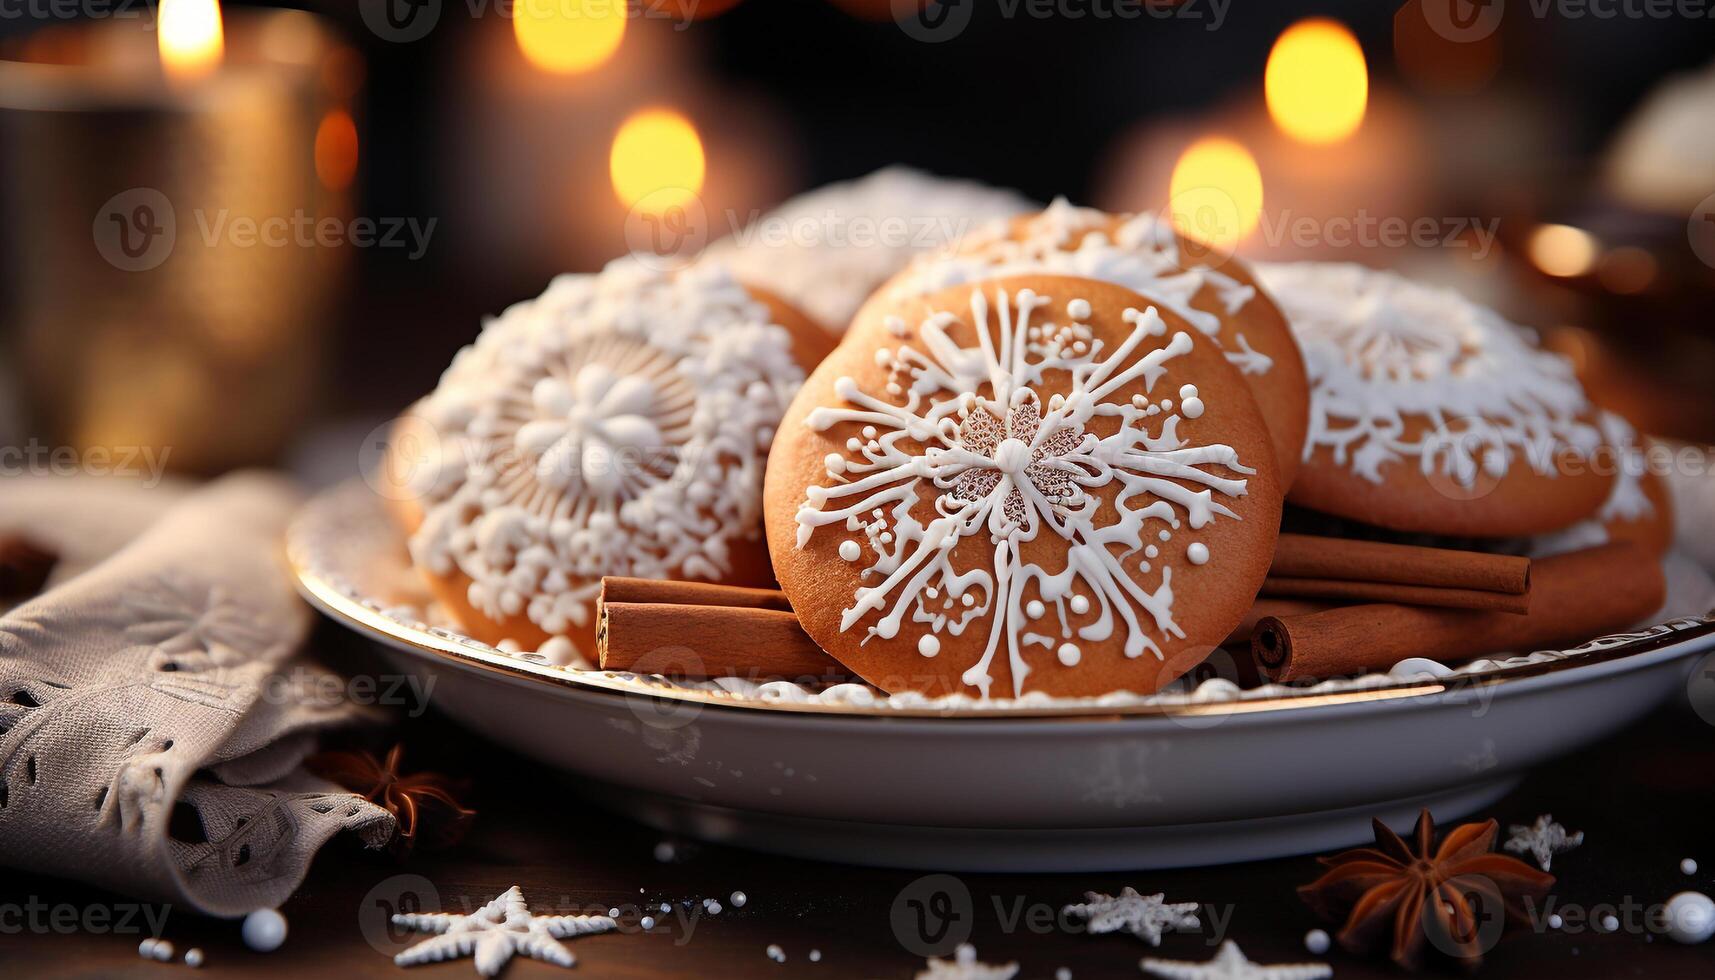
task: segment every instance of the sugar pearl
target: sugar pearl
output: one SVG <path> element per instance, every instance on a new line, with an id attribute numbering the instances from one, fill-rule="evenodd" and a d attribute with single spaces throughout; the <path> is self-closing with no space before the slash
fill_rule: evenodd
<path id="1" fill-rule="evenodd" d="M 287 937 L 288 928 L 287 919 L 275 909 L 262 909 L 250 913 L 244 920 L 241 927 L 241 935 L 247 947 L 258 952 L 271 952 L 279 948 Z"/>
<path id="2" fill-rule="evenodd" d="M 1715 935 L 1715 902 L 1701 892 L 1680 892 L 1668 900 L 1665 908 L 1669 935 L 1678 942 L 1689 944 L 1700 944 L 1710 939 L 1711 935 Z"/>
<path id="3" fill-rule="evenodd" d="M 170 941 L 160 940 L 156 944 L 152 951 L 153 958 L 157 961 L 162 962 L 169 962 L 174 957 L 174 946 Z"/>
<path id="4" fill-rule="evenodd" d="M 1074 614 L 1084 614 L 1088 612 L 1090 608 L 1090 602 L 1087 596 L 1081 595 L 1074 595 L 1071 600 L 1070 605 Z"/>
<path id="5" fill-rule="evenodd" d="M 819 949 L 811 949 L 808 954 L 808 959 L 812 962 L 819 962 L 822 954 Z"/>
<path id="6" fill-rule="evenodd" d="M 663 863 L 669 863 L 675 860 L 677 852 L 675 847 L 670 841 L 662 841 L 655 845 L 653 855 L 656 861 Z"/>
<path id="7" fill-rule="evenodd" d="M 192 968 L 198 968 L 202 966 L 204 962 L 204 952 L 199 948 L 191 948 L 185 953 L 184 960 L 185 964 Z"/>
<path id="8" fill-rule="evenodd" d="M 924 634 L 919 640 L 917 645 L 918 651 L 922 656 L 931 658 L 936 656 L 940 650 L 940 642 L 938 638 L 929 634 Z"/>
<path id="9" fill-rule="evenodd" d="M 1208 547 L 1201 542 L 1194 542 L 1187 548 L 1187 556 L 1190 562 L 1195 565 L 1203 565 L 1209 561 L 1210 555 Z"/>
<path id="10" fill-rule="evenodd" d="M 153 938 L 146 938 L 139 943 L 138 950 L 139 956 L 143 958 L 152 958 L 154 954 L 154 949 L 158 941 Z"/>
<path id="11" fill-rule="evenodd" d="M 639 924 L 642 930 L 647 931 L 652 930 L 656 924 L 656 920 L 651 916 L 643 916 Z"/>
<path id="12" fill-rule="evenodd" d="M 748 899 L 745 893 L 741 891 L 734 891 L 729 897 L 730 904 L 735 907 L 743 907 L 746 903 Z"/>
<path id="13" fill-rule="evenodd" d="M 784 963 L 786 958 L 783 950 L 778 944 L 771 944 L 766 947 L 765 952 L 769 959 L 778 963 Z"/>
<path id="14" fill-rule="evenodd" d="M 840 544 L 839 549 L 839 554 L 842 559 L 849 562 L 858 560 L 861 555 L 861 547 L 856 541 L 847 539 Z"/>
<path id="15" fill-rule="evenodd" d="M 1074 643 L 1066 643 L 1059 647 L 1057 654 L 1059 661 L 1066 666 L 1075 666 L 1081 659 L 1081 649 Z"/>
<path id="16" fill-rule="evenodd" d="M 1558 914 L 1551 914 L 1548 918 L 1548 924 L 1550 928 L 1558 930 L 1563 927 L 1563 918 Z"/>
<path id="17" fill-rule="evenodd" d="M 1330 938 L 1328 933 L 1321 929 L 1314 929 L 1305 934 L 1304 943 L 1306 950 L 1312 954 L 1318 956 L 1326 954 L 1330 948 Z"/>
<path id="18" fill-rule="evenodd" d="M 1690 875 L 1696 874 L 1698 869 L 1698 864 L 1694 859 L 1686 858 L 1680 864 L 1680 869 L 1683 874 Z"/>
<path id="19" fill-rule="evenodd" d="M 1605 915 L 1601 921 L 1601 927 L 1604 932 L 1614 932 L 1619 929 L 1620 923 L 1617 917 L 1613 915 Z"/>
<path id="20" fill-rule="evenodd" d="M 1039 600 L 1031 600 L 1026 607 L 1026 612 L 1029 617 L 1033 619 L 1039 619 L 1045 614 L 1045 605 Z"/>

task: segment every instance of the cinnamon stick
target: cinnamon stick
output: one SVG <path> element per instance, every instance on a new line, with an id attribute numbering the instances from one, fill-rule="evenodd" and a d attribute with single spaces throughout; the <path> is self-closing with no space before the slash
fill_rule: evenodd
<path id="1" fill-rule="evenodd" d="M 1531 560 L 1523 557 L 1320 536 L 1286 533 L 1280 535 L 1269 573 L 1270 577 L 1381 583 L 1523 595 L 1530 589 Z"/>
<path id="2" fill-rule="evenodd" d="M 1523 614 L 1390 604 L 1355 605 L 1305 615 L 1265 618 L 1257 627 L 1251 651 L 1265 675 L 1276 682 L 1383 671 L 1404 658 L 1421 657 L 1448 664 L 1485 655 L 1578 643 L 1631 625 L 1655 612 L 1665 596 L 1665 582 L 1659 562 L 1635 542 L 1618 542 L 1540 560 L 1532 571 L 1530 612 Z"/>
<path id="3" fill-rule="evenodd" d="M 611 576 L 602 579 L 599 603 L 654 603 L 768 609 L 791 612 L 791 607 L 782 591 L 773 589 L 751 588 L 708 583 Z"/>
<path id="4" fill-rule="evenodd" d="M 707 584 L 616 578 L 605 578 L 598 603 L 597 654 L 602 668 L 699 680 L 719 677 L 849 680 L 850 672 L 816 645 L 805 632 L 780 591 Z"/>
<path id="5" fill-rule="evenodd" d="M 1262 596 L 1340 600 L 1362 603 L 1385 603 L 1479 610 L 1488 610 L 1519 614 L 1528 613 L 1531 603 L 1530 592 L 1517 594 L 1476 589 L 1400 584 L 1395 582 L 1283 577 L 1270 574 L 1265 580 L 1261 589 Z"/>

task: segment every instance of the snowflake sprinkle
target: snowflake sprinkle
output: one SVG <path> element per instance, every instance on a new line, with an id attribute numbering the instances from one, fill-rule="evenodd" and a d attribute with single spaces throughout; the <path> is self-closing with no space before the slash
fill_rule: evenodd
<path id="1" fill-rule="evenodd" d="M 1565 828 L 1548 814 L 1539 816 L 1531 826 L 1509 825 L 1509 838 L 1503 846 L 1507 850 L 1516 853 L 1530 853 L 1544 871 L 1550 870 L 1552 855 L 1569 851 L 1581 845 L 1585 836 L 1582 831 L 1569 835 Z"/>
<path id="2" fill-rule="evenodd" d="M 1144 896 L 1128 886 L 1116 897 L 1094 892 L 1085 892 L 1086 903 L 1066 905 L 1061 913 L 1085 918 L 1089 933 L 1100 934 L 1123 930 L 1154 946 L 1160 946 L 1162 933 L 1199 929 L 1201 924 L 1198 915 L 1199 903 L 1165 903 L 1163 893 Z"/>
<path id="3" fill-rule="evenodd" d="M 557 940 L 613 930 L 617 924 L 611 916 L 535 916 L 529 911 L 520 888 L 515 886 L 470 915 L 442 913 L 397 914 L 392 917 L 393 924 L 412 930 L 438 934 L 394 956 L 397 966 L 413 966 L 474 954 L 477 972 L 484 976 L 494 976 L 516 952 L 564 967 L 574 966 L 575 955 Z"/>
<path id="4" fill-rule="evenodd" d="M 927 969 L 916 974 L 916 980 L 1012 980 L 1020 970 L 1016 961 L 997 966 L 980 962 L 976 959 L 977 953 L 972 944 L 964 943 L 956 948 L 953 961 L 930 957 L 927 961 Z"/>
<path id="5" fill-rule="evenodd" d="M 1168 980 L 1319 980 L 1333 976 L 1332 967 L 1319 963 L 1262 966 L 1249 961 L 1235 942 L 1227 940 L 1212 960 L 1201 963 L 1144 958 L 1139 965 L 1145 973 Z"/>

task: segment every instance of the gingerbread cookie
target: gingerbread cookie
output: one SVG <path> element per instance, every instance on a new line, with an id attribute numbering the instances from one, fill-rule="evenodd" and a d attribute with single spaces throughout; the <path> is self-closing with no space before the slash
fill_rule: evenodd
<path id="1" fill-rule="evenodd" d="M 1301 354 L 1283 315 L 1239 259 L 1198 245 L 1178 235 L 1168 223 L 1153 215 L 1113 215 L 1093 209 L 1075 207 L 1061 197 L 1041 213 L 1004 222 L 964 239 L 950 254 L 920 258 L 880 290 L 875 302 L 889 304 L 900 296 L 924 294 L 951 286 L 1004 275 L 1035 274 L 1067 275 L 1110 282 L 1138 292 L 1184 319 L 1216 343 L 1246 379 L 1269 426 L 1284 486 L 1290 487 L 1298 468 L 1308 418 L 1309 390 Z"/>
<path id="2" fill-rule="evenodd" d="M 833 338 L 771 296 L 749 291 L 716 266 L 700 267 L 675 277 L 621 259 L 598 275 L 559 276 L 541 297 L 514 305 L 486 327 L 396 430 L 395 445 L 409 444 L 416 455 L 407 491 L 394 507 L 410 533 L 410 553 L 435 595 L 470 634 L 491 644 L 507 638 L 530 650 L 553 635 L 567 637 L 587 656 L 593 649 L 594 605 L 604 574 L 762 585 L 773 582 L 759 523 L 765 458 L 782 413 L 809 369 L 831 348 Z"/>
<path id="3" fill-rule="evenodd" d="M 1304 353 L 1311 389 L 1310 421 L 1299 478 L 1288 495 L 1293 504 L 1398 531 L 1480 537 L 1536 535 L 1565 528 L 1597 511 L 1609 493 L 1613 475 L 1594 464 L 1605 445 L 1595 413 L 1567 360 L 1539 349 L 1527 332 L 1450 290 L 1417 284 L 1395 275 L 1349 263 L 1259 264 L 1257 274 L 1285 312 Z"/>
<path id="4" fill-rule="evenodd" d="M 1672 547 L 1674 520 L 1666 485 L 1650 468 L 1647 445 L 1627 420 L 1615 413 L 1603 411 L 1599 421 L 1605 439 L 1614 452 L 1611 460 L 1605 459 L 1602 467 L 1614 474 L 1612 489 L 1607 499 L 1592 517 L 1564 531 L 1536 540 L 1531 549 L 1533 555 L 1545 556 L 1617 541 L 1634 541 L 1656 556 L 1663 556 Z"/>
<path id="5" fill-rule="evenodd" d="M 1205 658 L 1243 618 L 1267 571 L 1278 532 L 1281 495 L 1269 432 L 1242 376 L 1197 328 L 1135 293 L 1107 282 L 1043 275 L 1001 277 L 864 309 L 838 350 L 812 374 L 784 417 L 768 467 L 765 516 L 776 575 L 810 637 L 860 676 L 885 690 L 1011 696 L 1032 692 L 1067 695 L 1155 691 Z"/>

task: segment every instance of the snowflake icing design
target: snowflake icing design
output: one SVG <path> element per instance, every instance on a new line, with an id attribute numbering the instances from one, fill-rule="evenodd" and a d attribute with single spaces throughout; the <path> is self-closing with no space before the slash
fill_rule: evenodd
<path id="1" fill-rule="evenodd" d="M 1460 486 L 1472 487 L 1479 473 L 1499 480 L 1519 458 L 1541 476 L 1554 476 L 1558 453 L 1568 449 L 1588 457 L 1601 445 L 1601 433 L 1585 419 L 1591 408 L 1568 360 L 1536 348 L 1523 330 L 1451 290 L 1431 288 L 1391 274 L 1348 263 L 1259 264 L 1257 274 L 1282 308 L 1302 349 L 1312 392 L 1304 460 L 1326 447 L 1337 463 L 1378 484 L 1383 465 L 1414 458 L 1424 475 L 1447 474 Z M 1420 420 L 1428 427 L 1413 435 L 1411 424 Z"/>
<path id="2" fill-rule="evenodd" d="M 1196 308 L 1191 302 L 1204 288 L 1210 288 L 1228 317 L 1239 312 L 1257 296 L 1257 289 L 1209 266 L 1190 264 L 1181 253 L 1179 238 L 1170 222 L 1151 214 L 1128 215 L 1110 233 L 1111 215 L 1095 209 L 1077 207 L 1061 196 L 1041 213 L 1021 223 L 1022 236 L 1015 238 L 1013 223 L 1004 220 L 973 236 L 956 252 L 925 256 L 912 263 L 893 289 L 904 295 L 920 295 L 957 285 L 1018 274 L 1057 274 L 1110 282 L 1144 294 L 1187 321 L 1219 346 L 1224 346 L 1219 335 L 1228 324 L 1220 315 Z M 1244 334 L 1235 332 L 1225 357 L 1245 375 L 1267 374 L 1273 367 L 1273 359 L 1253 349 Z"/>
<path id="3" fill-rule="evenodd" d="M 564 967 L 574 966 L 576 958 L 560 939 L 615 930 L 617 922 L 611 917 L 574 915 L 538 916 L 530 912 L 520 888 L 516 885 L 469 915 L 445 913 L 394 914 L 391 922 L 406 929 L 437 934 L 395 955 L 394 962 L 400 966 L 414 966 L 473 954 L 478 974 L 492 977 L 517 953 Z"/>
<path id="4" fill-rule="evenodd" d="M 1145 896 L 1128 886 L 1117 897 L 1094 892 L 1085 893 L 1086 902 L 1064 906 L 1061 913 L 1085 919 L 1089 933 L 1100 934 L 1123 930 L 1153 946 L 1159 946 L 1164 932 L 1195 930 L 1201 927 L 1198 903 L 1166 903 L 1164 892 Z"/>
<path id="5" fill-rule="evenodd" d="M 1060 663 L 1072 667 L 1082 658 L 1078 641 L 1104 642 L 1123 624 L 1125 656 L 1164 655 L 1155 637 L 1184 637 L 1174 620 L 1171 569 L 1164 560 L 1153 590 L 1140 583 L 1175 529 L 1201 529 L 1219 518 L 1239 518 L 1222 500 L 1244 495 L 1250 470 L 1227 445 L 1194 446 L 1177 434 L 1182 419 L 1199 418 L 1207 409 L 1193 384 L 1180 387 L 1177 409 L 1170 398 L 1146 397 L 1174 359 L 1193 350 L 1193 337 L 1182 331 L 1154 345 L 1168 330 L 1154 308 L 1124 311 L 1132 332 L 1110 351 L 1092 334 L 1087 300 L 1067 303 L 1068 324 L 1031 321 L 1050 301 L 1029 290 L 996 290 L 992 328 L 989 298 L 980 286 L 969 293 L 975 347 L 962 347 L 949 336 L 958 316 L 937 311 L 919 325 L 923 350 L 906 343 L 878 354 L 890 371 L 887 400 L 861 390 L 851 378 L 838 379 L 835 392 L 851 407 L 818 406 L 806 420 L 816 432 L 852 423 L 845 451 L 824 459 L 828 485 L 809 487 L 797 515 L 799 548 L 821 528 L 837 524 L 856 536 L 841 543 L 838 554 L 847 561 L 874 556 L 839 627 L 849 631 L 871 612 L 882 614 L 864 639 L 893 639 L 906 618 L 927 628 L 917 648 L 925 657 L 938 654 L 942 634 L 955 636 L 987 617 L 987 648 L 961 680 L 989 696 L 992 662 L 1004 643 L 1016 696 L 1030 671 L 1022 656 L 1031 643 L 1056 650 Z M 1055 535 L 1066 545 L 1066 568 L 1053 574 L 1021 559 L 1021 547 L 1042 535 Z M 961 540 L 986 534 L 993 547 L 992 567 L 957 567 L 954 548 Z M 1049 372 L 1070 379 L 1066 391 L 1044 397 L 1038 390 Z M 923 524 L 918 506 L 928 494 L 934 515 Z M 887 326 L 902 339 L 911 331 L 896 317 Z M 1193 543 L 1192 561 L 1207 560 L 1207 547 Z M 1074 629 L 1066 613 L 1093 618 Z M 1052 615 L 1059 623 L 1028 628 Z M 1091 424 L 1116 430 L 1099 436 Z M 1041 598 L 1024 600 L 1031 587 Z"/>
<path id="6" fill-rule="evenodd" d="M 409 485 L 425 501 L 425 520 L 410 542 L 416 561 L 440 576 L 460 571 L 470 578 L 469 600 L 494 620 L 521 614 L 551 635 L 588 625 L 602 575 L 719 579 L 728 567 L 731 543 L 757 534 L 765 453 L 785 406 L 803 380 L 786 330 L 769 322 L 769 312 L 717 266 L 694 269 L 673 278 L 621 259 L 598 276 L 560 276 L 540 298 L 512 306 L 455 359 L 435 392 L 416 409 L 436 438 Z"/>

